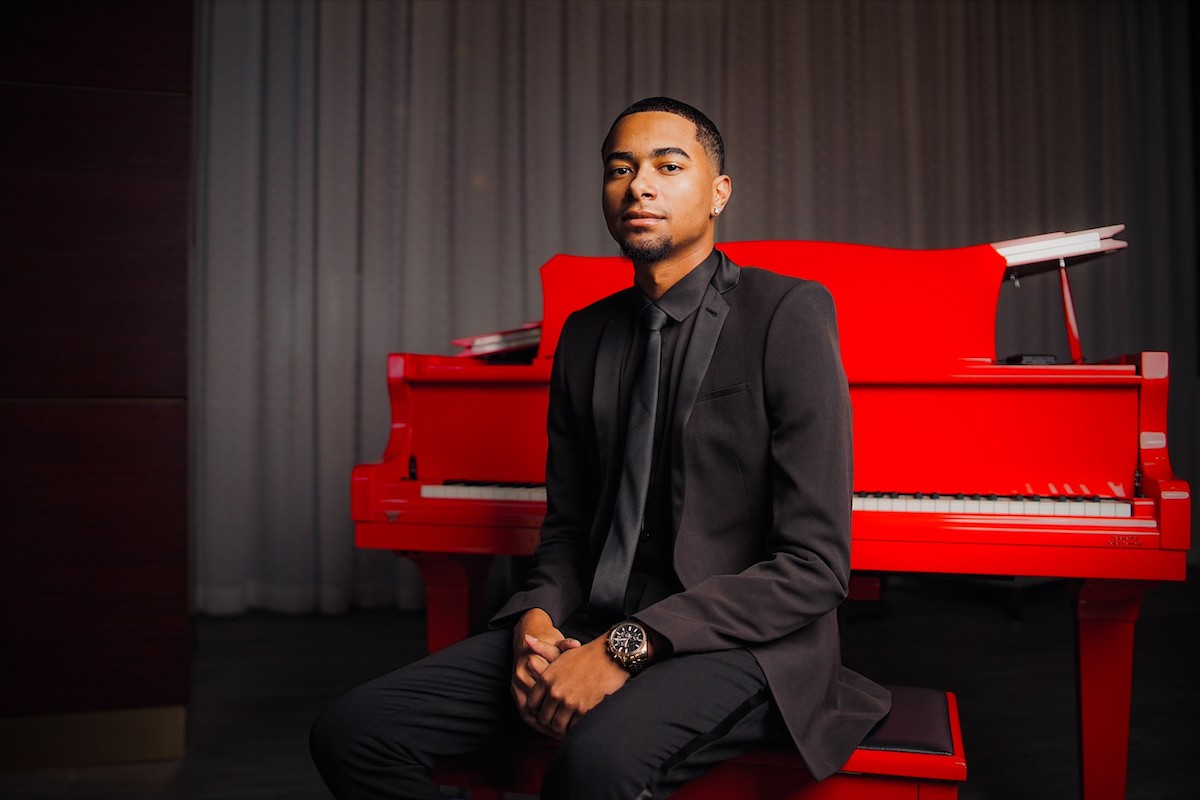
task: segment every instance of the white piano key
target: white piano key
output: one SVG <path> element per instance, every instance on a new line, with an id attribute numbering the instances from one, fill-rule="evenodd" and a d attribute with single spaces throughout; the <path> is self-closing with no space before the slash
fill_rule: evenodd
<path id="1" fill-rule="evenodd" d="M 1086 512 L 1088 508 L 1092 504 L 1078 498 L 1069 500 L 1064 505 L 1068 508 L 1067 516 L 1087 516 Z"/>
<path id="2" fill-rule="evenodd" d="M 1116 500 L 1106 499 L 1101 501 L 1101 517 L 1127 518 L 1132 516 L 1132 507 L 1130 503 Z"/>

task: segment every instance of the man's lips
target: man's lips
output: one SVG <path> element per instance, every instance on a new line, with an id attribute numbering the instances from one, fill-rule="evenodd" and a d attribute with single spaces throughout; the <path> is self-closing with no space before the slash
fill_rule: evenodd
<path id="1" fill-rule="evenodd" d="M 622 221 L 630 227 L 639 228 L 646 228 L 651 227 L 663 221 L 664 217 L 653 212 L 645 211 L 629 211 L 622 215 Z"/>

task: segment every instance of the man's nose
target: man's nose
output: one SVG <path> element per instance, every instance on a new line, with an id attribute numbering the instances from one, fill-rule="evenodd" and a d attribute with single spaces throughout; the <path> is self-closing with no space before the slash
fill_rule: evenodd
<path id="1" fill-rule="evenodd" d="M 630 191 L 634 196 L 641 197 L 651 197 L 655 195 L 656 191 L 653 178 L 655 174 L 653 170 L 649 168 L 639 168 L 635 174 L 633 179 L 629 185 Z"/>

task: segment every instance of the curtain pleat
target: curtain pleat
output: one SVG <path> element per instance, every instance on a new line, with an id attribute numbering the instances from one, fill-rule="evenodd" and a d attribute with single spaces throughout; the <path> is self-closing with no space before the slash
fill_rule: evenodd
<path id="1" fill-rule="evenodd" d="M 384 364 L 389 351 L 451 353 L 451 338 L 510 327 L 542 316 L 538 266 L 555 253 L 613 254 L 599 208 L 600 146 L 613 116 L 639 97 L 666 93 L 704 109 L 725 135 L 735 194 L 718 230 L 721 240 L 818 239 L 900 247 L 941 248 L 1124 222 L 1129 249 L 1071 270 L 1085 354 L 1093 359 L 1155 348 L 1172 354 L 1170 445 L 1176 472 L 1197 481 L 1197 311 L 1192 23 L 1185 2 L 866 2 L 545 0 L 413 2 L 245 0 L 199 3 L 195 219 L 192 308 L 193 583 L 196 609 L 222 615 L 256 607 L 295 613 L 423 602 L 413 566 L 387 553 L 356 551 L 349 516 L 349 473 L 354 464 L 379 458 L 390 428 Z M 997 322 L 998 352 L 1068 353 L 1056 280 L 1042 275 L 1003 288 Z M 1015 409 L 1009 425 L 1040 424 L 1035 409 Z"/>

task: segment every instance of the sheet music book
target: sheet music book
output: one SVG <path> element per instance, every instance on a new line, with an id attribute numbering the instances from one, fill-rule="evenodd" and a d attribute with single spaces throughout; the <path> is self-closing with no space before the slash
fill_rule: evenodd
<path id="1" fill-rule="evenodd" d="M 1093 254 L 1112 252 L 1127 247 L 1127 242 L 1111 238 L 1125 229 L 1123 223 L 1077 232 L 1057 232 L 992 243 L 993 248 L 1005 258 L 1009 267 L 1013 267 Z"/>
<path id="2" fill-rule="evenodd" d="M 452 344 L 463 349 L 458 355 L 471 356 L 481 356 L 518 351 L 537 347 L 541 339 L 541 321 L 525 323 L 517 328 L 474 336 L 460 338 L 452 340 Z"/>

